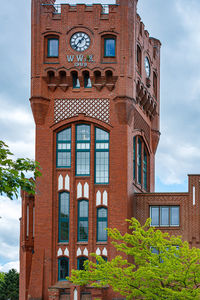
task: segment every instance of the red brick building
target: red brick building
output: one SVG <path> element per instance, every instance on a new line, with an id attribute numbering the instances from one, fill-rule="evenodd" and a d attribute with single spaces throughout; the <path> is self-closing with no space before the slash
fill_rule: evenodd
<path id="1" fill-rule="evenodd" d="M 99 4 L 89 5 L 55 5 L 54 0 L 32 0 L 32 42 L 31 95 L 30 102 L 36 126 L 36 160 L 40 162 L 43 176 L 37 180 L 37 191 L 35 197 L 22 193 L 22 211 L 20 245 L 20 300 L 38 299 L 123 299 L 107 287 L 101 290 L 88 287 L 82 288 L 71 285 L 65 280 L 71 269 L 82 268 L 83 262 L 92 251 L 110 260 L 116 253 L 106 234 L 105 227 L 115 227 L 124 233 L 128 230 L 125 219 L 136 216 L 142 223 L 151 215 L 153 225 L 183 235 L 184 239 L 195 245 L 199 243 L 199 231 L 198 204 L 195 200 L 199 191 L 200 176 L 190 175 L 189 180 L 189 193 L 154 193 L 154 162 L 156 150 L 159 141 L 160 71 L 160 41 L 150 37 L 137 13 L 137 0 L 118 0 L 115 5 L 103 6 Z"/>

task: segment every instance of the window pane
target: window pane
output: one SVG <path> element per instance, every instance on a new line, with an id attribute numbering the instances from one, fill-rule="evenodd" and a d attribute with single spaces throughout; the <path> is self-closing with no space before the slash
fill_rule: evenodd
<path id="1" fill-rule="evenodd" d="M 71 162 L 71 153 L 69 152 L 58 152 L 57 155 L 57 167 L 64 167 L 69 166 L 70 168 Z"/>
<path id="2" fill-rule="evenodd" d="M 80 88 L 80 82 L 77 74 L 75 73 L 72 74 L 73 84 L 73 88 Z"/>
<path id="3" fill-rule="evenodd" d="M 142 184 L 141 183 L 141 156 L 142 144 L 140 139 L 138 137 L 137 152 L 137 170 L 138 172 L 137 177 L 138 183 Z"/>
<path id="4" fill-rule="evenodd" d="M 60 259 L 59 262 L 59 280 L 65 280 L 66 278 L 69 274 L 68 267 L 69 267 L 68 264 L 68 259 Z"/>
<path id="5" fill-rule="evenodd" d="M 51 57 L 58 57 L 58 46 L 59 44 L 58 39 L 49 39 L 48 42 L 48 56 Z"/>
<path id="6" fill-rule="evenodd" d="M 57 137 L 58 141 L 71 141 L 71 128 L 67 128 L 67 129 L 60 131 L 62 132 L 57 133 Z"/>
<path id="7" fill-rule="evenodd" d="M 89 175 L 90 173 L 90 153 L 88 152 L 77 152 L 77 159 L 76 161 L 77 167 L 76 171 L 77 169 L 77 175 Z"/>
<path id="8" fill-rule="evenodd" d="M 79 206 L 79 217 L 83 218 L 81 217 L 83 217 L 87 218 L 88 216 L 88 201 L 80 201 Z"/>
<path id="9" fill-rule="evenodd" d="M 171 215 L 171 220 L 170 225 L 175 226 L 179 226 L 179 206 L 173 206 L 169 209 L 171 209 L 170 213 Z"/>
<path id="10" fill-rule="evenodd" d="M 87 258 L 85 257 L 81 257 L 79 258 L 78 259 L 78 270 L 84 270 L 84 263 L 86 259 L 87 261 Z"/>
<path id="11" fill-rule="evenodd" d="M 88 125 L 78 125 L 77 128 L 77 140 L 80 141 L 90 141 L 90 126 Z"/>
<path id="12" fill-rule="evenodd" d="M 88 74 L 84 76 L 84 87 L 87 88 L 91 88 L 92 86 L 91 80 Z"/>
<path id="13" fill-rule="evenodd" d="M 69 225 L 68 221 L 61 221 L 60 224 L 60 241 L 68 241 L 69 239 Z"/>
<path id="14" fill-rule="evenodd" d="M 66 217 L 64 218 L 69 217 L 69 194 L 67 193 L 61 193 L 60 196 L 60 217 L 63 217 L 61 218 Z"/>
<path id="15" fill-rule="evenodd" d="M 105 208 L 102 208 L 98 209 L 98 218 L 107 218 L 107 209 Z"/>
<path id="16" fill-rule="evenodd" d="M 88 240 L 88 221 L 79 221 L 79 237 L 78 239 L 79 241 Z"/>
<path id="17" fill-rule="evenodd" d="M 105 46 L 104 52 L 104 56 L 111 57 L 115 57 L 115 39 L 111 38 L 113 39 L 105 39 L 104 42 L 105 43 L 104 48 Z"/>
<path id="18" fill-rule="evenodd" d="M 161 216 L 160 225 L 165 226 L 169 226 L 169 207 L 161 207 Z"/>
<path id="19" fill-rule="evenodd" d="M 151 225 L 154 226 L 159 226 L 159 207 L 150 207 L 150 211 Z"/>
<path id="20" fill-rule="evenodd" d="M 109 133 L 105 131 L 98 128 L 96 128 L 96 140 L 98 141 L 102 141 L 100 140 L 104 141 L 108 141 L 109 139 Z"/>
<path id="21" fill-rule="evenodd" d="M 96 152 L 96 167 L 95 165 L 96 173 L 96 183 L 108 183 L 109 171 L 109 153 L 107 152 Z"/>
<path id="22" fill-rule="evenodd" d="M 98 235 L 98 241 L 106 241 L 107 239 L 107 231 L 104 229 L 107 228 L 107 222 L 105 221 L 98 221 L 98 229 L 97 227 L 98 232 L 97 237 Z"/>
<path id="23" fill-rule="evenodd" d="M 136 166 L 135 165 L 136 159 L 135 155 L 136 157 L 136 139 L 134 136 L 133 143 L 133 178 L 135 181 L 136 177 Z"/>

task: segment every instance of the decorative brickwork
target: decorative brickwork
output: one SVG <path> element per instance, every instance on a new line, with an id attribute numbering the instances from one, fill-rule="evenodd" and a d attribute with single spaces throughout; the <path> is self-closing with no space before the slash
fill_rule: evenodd
<path id="1" fill-rule="evenodd" d="M 54 119 L 55 123 L 66 119 L 69 118 L 76 116 L 81 113 L 85 114 L 87 117 L 91 117 L 99 120 L 109 124 L 110 120 L 110 103 L 109 99 L 56 99 L 54 103 Z"/>
<path id="2" fill-rule="evenodd" d="M 143 118 L 138 112 L 138 111 L 135 110 L 134 115 L 134 128 L 136 129 L 143 130 L 145 134 L 145 136 L 148 142 L 150 139 L 150 128 L 146 121 Z"/>

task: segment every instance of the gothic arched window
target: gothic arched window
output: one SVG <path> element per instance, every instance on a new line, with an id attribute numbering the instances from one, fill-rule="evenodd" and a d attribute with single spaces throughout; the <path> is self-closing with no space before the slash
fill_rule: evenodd
<path id="1" fill-rule="evenodd" d="M 66 257 L 62 257 L 58 259 L 58 279 L 59 281 L 64 280 L 66 280 L 66 277 L 69 276 L 69 259 Z"/>
<path id="2" fill-rule="evenodd" d="M 146 190 L 147 190 L 148 186 L 148 152 L 145 144 L 143 139 L 141 137 L 137 136 L 136 135 L 133 139 L 133 178 L 135 182 L 141 186 Z"/>
<path id="3" fill-rule="evenodd" d="M 86 200 L 80 200 L 78 203 L 78 241 L 88 241 L 88 201 Z"/>

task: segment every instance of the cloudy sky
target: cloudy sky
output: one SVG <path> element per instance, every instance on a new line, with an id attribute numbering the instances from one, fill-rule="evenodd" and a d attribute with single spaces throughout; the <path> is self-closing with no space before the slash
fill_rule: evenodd
<path id="1" fill-rule="evenodd" d="M 200 0 L 138 0 L 138 11 L 151 36 L 158 38 L 162 41 L 161 58 L 161 137 L 157 153 L 156 166 L 156 191 L 187 191 L 187 173 L 200 173 L 200 141 L 199 137 L 200 119 L 200 61 L 199 57 L 200 49 Z M 8 144 L 17 157 L 27 157 L 34 158 L 34 124 L 29 103 L 30 87 L 30 0 L 11 0 L 2 2 L 0 13 L 0 29 L 1 33 L 0 46 L 1 61 L 0 84 L 0 138 Z M 0 197 L 0 252 L 0 271 L 6 271 L 13 267 L 18 269 L 19 219 L 21 213 L 20 200 L 10 201 L 4 197 Z M 113 3 L 114 0 L 104 1 L 98 0 L 103 3 Z M 67 2 L 64 0 L 56 2 Z"/>

